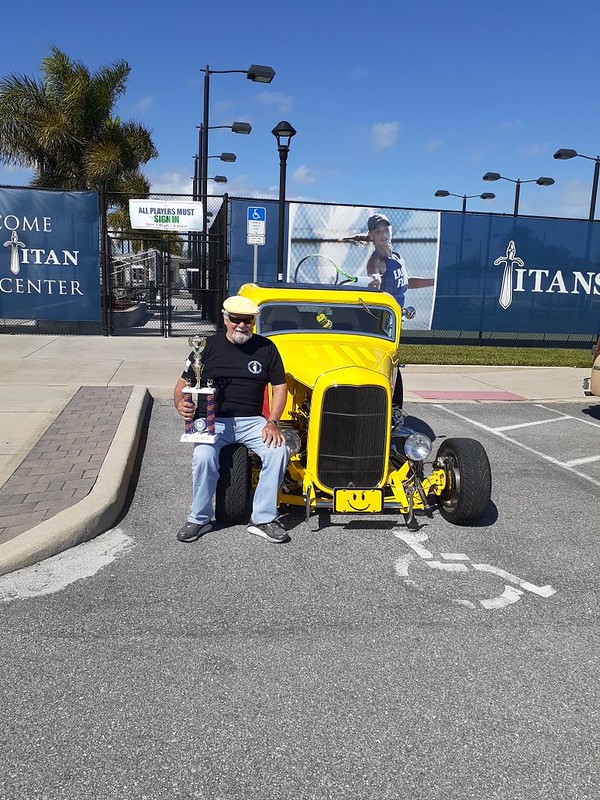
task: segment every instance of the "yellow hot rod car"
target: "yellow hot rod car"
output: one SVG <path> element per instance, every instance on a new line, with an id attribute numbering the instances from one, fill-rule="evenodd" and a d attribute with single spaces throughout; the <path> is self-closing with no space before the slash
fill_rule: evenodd
<path id="1" fill-rule="evenodd" d="M 400 513 L 410 528 L 418 525 L 414 513 L 431 515 L 438 508 L 442 516 L 455 524 L 469 524 L 481 518 L 489 507 L 491 492 L 491 472 L 487 453 L 478 441 L 464 437 L 444 440 L 430 462 L 431 438 L 404 426 L 399 346 L 403 311 L 392 296 L 384 292 L 363 288 L 279 284 L 273 287 L 244 284 L 238 291 L 259 306 L 256 332 L 275 340 L 284 362 L 288 392 L 287 405 L 280 422 L 290 454 L 286 475 L 279 494 L 279 503 L 304 507 L 307 520 L 321 508 L 337 514 Z M 242 445 L 232 445 L 222 450 L 215 511 L 218 520 L 228 523 L 242 521 L 258 462 Z"/>

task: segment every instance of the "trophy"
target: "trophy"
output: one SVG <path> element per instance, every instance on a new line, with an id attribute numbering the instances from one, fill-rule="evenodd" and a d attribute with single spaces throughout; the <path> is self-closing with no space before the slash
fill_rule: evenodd
<path id="1" fill-rule="evenodd" d="M 198 403 L 198 395 L 206 395 L 206 417 L 197 417 L 191 420 L 184 420 L 184 432 L 180 438 L 180 442 L 207 443 L 214 443 L 217 438 L 215 431 L 215 395 L 216 391 L 212 384 L 212 380 L 208 378 L 206 388 L 201 388 L 201 379 L 203 367 L 201 359 L 201 354 L 206 345 L 206 338 L 197 335 L 188 338 L 188 342 L 194 353 L 193 367 L 196 378 L 196 385 L 184 387 L 183 392 L 191 395 L 193 402 Z"/>

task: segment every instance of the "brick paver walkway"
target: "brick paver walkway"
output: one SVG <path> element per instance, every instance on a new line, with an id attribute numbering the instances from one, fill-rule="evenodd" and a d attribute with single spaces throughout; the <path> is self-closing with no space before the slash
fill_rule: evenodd
<path id="1" fill-rule="evenodd" d="M 131 394 L 132 387 L 95 387 L 81 387 L 0 490 L 0 545 L 82 500 L 92 490 Z"/>

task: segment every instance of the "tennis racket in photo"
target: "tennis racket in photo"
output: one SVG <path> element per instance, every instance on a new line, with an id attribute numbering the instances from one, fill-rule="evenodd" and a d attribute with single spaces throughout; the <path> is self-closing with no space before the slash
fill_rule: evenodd
<path id="1" fill-rule="evenodd" d="M 294 279 L 294 283 L 339 284 L 357 283 L 357 277 L 349 274 L 340 269 L 333 260 L 326 256 L 318 254 L 309 254 L 301 259 L 296 268 Z"/>

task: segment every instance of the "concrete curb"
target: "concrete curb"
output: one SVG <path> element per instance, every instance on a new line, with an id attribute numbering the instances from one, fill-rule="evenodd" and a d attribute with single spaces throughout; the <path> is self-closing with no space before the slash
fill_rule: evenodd
<path id="1" fill-rule="evenodd" d="M 150 400 L 150 395 L 144 386 L 134 386 L 123 415 L 91 492 L 78 503 L 0 546 L 0 575 L 15 571 L 57 554 L 73 546 L 89 540 L 109 529 L 118 517 L 124 505 L 137 456 L 142 425 Z"/>

